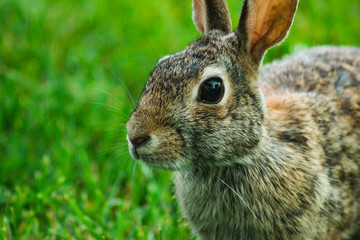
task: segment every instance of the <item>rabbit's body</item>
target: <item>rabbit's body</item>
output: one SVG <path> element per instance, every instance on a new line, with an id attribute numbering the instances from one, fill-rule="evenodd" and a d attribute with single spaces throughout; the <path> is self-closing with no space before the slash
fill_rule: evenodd
<path id="1" fill-rule="evenodd" d="M 204 34 L 181 52 L 161 59 L 149 77 L 138 105 L 127 124 L 129 147 L 131 154 L 153 166 L 173 170 L 179 204 L 193 231 L 202 239 L 242 239 L 246 240 L 289 239 L 343 239 L 354 231 L 359 218 L 360 188 L 359 184 L 360 140 L 360 50 L 355 48 L 333 47 L 322 47 L 304 51 L 280 61 L 261 67 L 262 58 L 268 48 L 278 43 L 285 37 L 293 19 L 298 0 L 245 0 L 238 28 L 233 32 L 225 0 L 193 0 L 195 26 Z"/>
<path id="2" fill-rule="evenodd" d="M 175 183 L 180 206 L 196 232 L 204 239 L 340 239 L 349 235 L 355 228 L 359 217 L 360 181 L 360 101 L 360 50 L 355 48 L 335 47 L 321 47 L 301 52 L 295 55 L 265 66 L 260 75 L 267 111 L 264 124 L 267 134 L 261 145 L 251 157 L 251 165 L 240 165 L 225 167 L 211 167 L 179 172 L 175 172 Z"/>

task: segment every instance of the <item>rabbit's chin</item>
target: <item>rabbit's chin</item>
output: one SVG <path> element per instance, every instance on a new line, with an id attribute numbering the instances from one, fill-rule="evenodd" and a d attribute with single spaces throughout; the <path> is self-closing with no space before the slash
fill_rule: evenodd
<path id="1" fill-rule="evenodd" d="M 138 155 L 139 159 L 152 167 L 161 169 L 166 170 L 177 171 L 181 171 L 190 168 L 190 166 L 187 162 L 186 160 L 177 158 L 169 158 L 161 156 L 156 157 L 156 156 L 151 155 L 153 156 L 146 155 L 144 156 Z"/>
<path id="2" fill-rule="evenodd" d="M 168 154 L 161 154 L 151 153 L 144 151 L 142 151 L 142 149 L 135 150 L 135 149 L 130 143 L 129 145 L 129 151 L 131 156 L 135 159 L 140 160 L 153 167 L 156 168 L 175 171 L 178 170 L 188 169 L 190 166 L 189 162 L 185 159 L 174 156 L 168 156 Z"/>
<path id="3" fill-rule="evenodd" d="M 165 170 L 176 171 L 180 171 L 190 168 L 185 166 L 188 166 L 178 159 L 174 160 L 167 159 L 166 161 L 159 161 L 151 159 L 140 159 L 144 162 L 152 167 Z"/>

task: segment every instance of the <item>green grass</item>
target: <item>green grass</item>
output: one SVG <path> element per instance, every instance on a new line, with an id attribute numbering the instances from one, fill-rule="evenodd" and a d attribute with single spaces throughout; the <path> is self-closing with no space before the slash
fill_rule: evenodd
<path id="1" fill-rule="evenodd" d="M 174 191 L 170 173 L 153 169 L 143 164 L 132 160 L 127 152 L 125 124 L 133 105 L 128 95 L 127 90 L 137 99 L 149 73 L 159 57 L 182 49 L 199 35 L 191 21 L 191 1 L 173 0 L 142 1 L 106 0 L 5 0 L 0 2 L 0 212 L 0 239 L 191 239 L 189 227 L 181 217 L 173 195 Z M 341 1 L 335 0 L 302 0 L 292 29 L 285 43 L 269 51 L 266 62 L 303 47 L 324 44 L 360 45 L 360 2 L 356 0 Z M 229 5 L 234 25 L 238 22 L 241 5 L 240 1 L 230 0 Z"/>

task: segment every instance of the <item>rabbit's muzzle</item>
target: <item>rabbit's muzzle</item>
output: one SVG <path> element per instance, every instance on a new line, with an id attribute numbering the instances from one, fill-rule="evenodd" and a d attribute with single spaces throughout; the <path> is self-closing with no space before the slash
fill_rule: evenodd
<path id="1" fill-rule="evenodd" d="M 127 124 L 127 138 L 129 147 L 129 151 L 133 158 L 140 159 L 153 166 L 156 167 L 168 169 L 178 169 L 182 161 L 181 155 L 183 142 L 177 131 L 172 127 L 164 124 L 158 123 L 154 117 L 145 117 L 145 115 L 136 111 L 130 118 Z"/>

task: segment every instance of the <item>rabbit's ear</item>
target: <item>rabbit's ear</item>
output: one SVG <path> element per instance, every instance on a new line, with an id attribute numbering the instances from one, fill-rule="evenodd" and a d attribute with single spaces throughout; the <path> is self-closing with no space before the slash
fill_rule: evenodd
<path id="1" fill-rule="evenodd" d="M 200 32 L 204 34 L 211 30 L 216 29 L 224 31 L 226 33 L 230 33 L 232 30 L 232 26 L 228 8 L 225 0 L 193 0 L 193 21 L 196 27 Z"/>
<path id="2" fill-rule="evenodd" d="M 254 62 L 258 64 L 260 63 L 266 50 L 283 40 L 287 34 L 293 20 L 297 6 L 298 0 L 245 0 L 240 19 L 239 24 L 236 30 L 236 34 L 238 37 L 241 45 L 246 48 L 246 51 L 249 52 Z"/>

